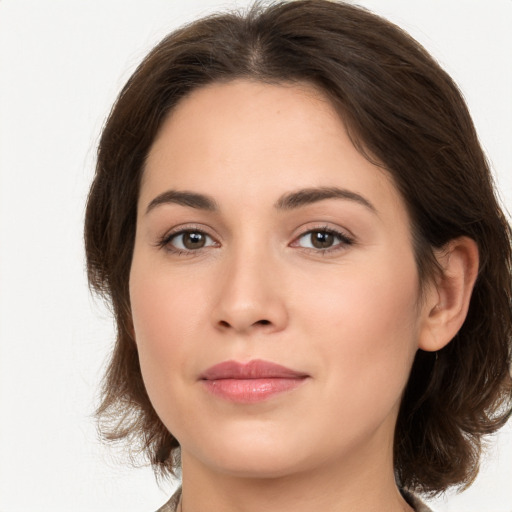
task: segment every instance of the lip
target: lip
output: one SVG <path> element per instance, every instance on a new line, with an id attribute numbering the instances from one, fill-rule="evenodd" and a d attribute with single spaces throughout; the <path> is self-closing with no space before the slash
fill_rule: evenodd
<path id="1" fill-rule="evenodd" d="M 226 361 L 213 366 L 204 371 L 199 378 L 210 393 L 230 401 L 240 403 L 253 403 L 266 400 L 274 396 L 294 389 L 301 385 L 309 376 L 308 374 L 288 368 L 278 364 L 262 360 L 253 360 L 246 363 L 242 363 L 235 361 Z"/>

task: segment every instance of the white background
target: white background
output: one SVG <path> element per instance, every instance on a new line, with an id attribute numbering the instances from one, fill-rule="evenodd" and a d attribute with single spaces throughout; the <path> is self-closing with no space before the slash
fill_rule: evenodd
<path id="1" fill-rule="evenodd" d="M 132 469 L 116 463 L 116 455 L 98 443 L 92 417 L 100 376 L 113 339 L 112 322 L 106 308 L 89 296 L 84 273 L 82 230 L 85 197 L 93 173 L 95 147 L 106 115 L 119 90 L 146 52 L 170 30 L 198 16 L 236 4 L 211 0 L 0 0 L 0 445 L 0 512 L 49 511 L 95 511 L 152 512 L 167 499 L 170 489 L 159 489 L 149 469 Z M 484 146 L 491 161 L 504 202 L 511 208 L 512 196 L 512 0 L 360 0 L 362 4 L 395 21 L 423 43 L 455 78 L 466 96 Z M 469 491 L 434 502 L 435 510 L 455 512 L 512 512 L 512 426 L 508 427 L 492 444 L 480 477 Z"/>

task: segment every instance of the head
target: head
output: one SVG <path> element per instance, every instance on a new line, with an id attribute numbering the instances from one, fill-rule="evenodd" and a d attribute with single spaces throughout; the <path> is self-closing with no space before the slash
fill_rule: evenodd
<path id="1" fill-rule="evenodd" d="M 85 235 L 90 283 L 111 302 L 117 322 L 117 341 L 104 385 L 100 417 L 112 420 L 107 436 L 139 441 L 155 467 L 167 472 L 176 467 L 179 443 L 169 426 L 185 431 L 187 422 L 176 422 L 157 394 L 165 387 L 165 372 L 159 374 L 149 348 L 148 315 L 154 314 L 157 325 L 166 306 L 156 287 L 143 288 L 157 280 L 158 260 L 148 259 L 143 250 L 145 232 L 165 230 L 167 248 L 178 243 L 164 228 L 151 228 L 183 214 L 167 204 L 148 213 L 150 202 L 170 188 L 212 195 L 220 212 L 193 221 L 211 227 L 206 255 L 172 264 L 179 269 L 164 277 L 165 289 L 183 290 L 190 277 L 186 265 L 201 280 L 183 300 L 171 302 L 170 316 L 180 333 L 179 320 L 190 308 L 206 311 L 195 318 L 199 333 L 215 317 L 215 332 L 223 338 L 236 330 L 236 294 L 241 282 L 272 309 L 255 312 L 253 337 L 272 337 L 284 355 L 288 349 L 286 333 L 290 327 L 325 338 L 337 328 L 349 342 L 357 335 L 369 341 L 360 351 L 345 347 L 338 359 L 353 357 L 352 367 L 382 368 L 381 380 L 399 374 L 386 401 L 391 412 L 367 420 L 393 419 L 395 472 L 401 485 L 435 493 L 454 485 L 467 485 L 475 477 L 482 435 L 497 430 L 510 415 L 510 230 L 493 194 L 492 179 L 464 101 L 452 80 L 416 42 L 395 26 L 357 7 L 325 1 L 299 1 L 252 9 L 249 13 L 217 15 L 194 23 L 168 36 L 148 55 L 123 89 L 104 129 L 99 149 L 97 170 L 87 206 Z M 255 251 L 228 243 L 229 236 L 271 232 L 270 226 L 295 225 L 300 215 L 309 223 L 312 210 L 297 214 L 301 196 L 288 194 L 317 187 L 354 191 L 370 202 L 344 198 L 342 214 L 359 234 L 381 222 L 371 208 L 380 214 L 383 226 L 398 226 L 373 264 L 350 261 L 350 250 L 340 266 L 318 261 L 302 252 L 306 230 L 287 237 L 293 263 L 263 250 L 265 238 L 259 235 Z M 309 231 L 327 228 L 336 246 L 349 245 L 352 227 L 323 221 L 336 218 L 337 204 L 312 216 L 322 218 L 322 225 L 307 225 Z M 231 158 L 237 165 L 205 165 L 204 175 L 193 165 L 191 136 L 196 137 L 202 162 Z M 244 265 L 231 254 L 228 267 L 211 268 L 221 247 L 240 247 Z M 176 350 L 176 365 L 202 354 L 205 364 L 215 362 L 215 352 L 185 350 Z M 458 261 L 466 269 L 467 283 L 454 293 Z M 361 389 L 383 386 L 360 371 Z M 269 106 L 281 105 L 283 129 L 272 131 L 279 119 Z M 385 328 L 388 336 L 377 350 L 370 345 Z M 251 271 L 267 275 L 264 285 L 251 282 Z M 293 283 L 299 275 L 304 283 L 300 301 Z M 243 208 L 232 198 L 247 188 Z M 296 253 L 307 259 L 307 273 L 294 259 Z M 392 247 L 400 253 L 400 266 L 392 265 Z M 368 314 L 351 323 L 340 315 Z M 335 338 L 318 360 L 333 354 Z M 155 300 L 152 314 L 143 311 L 152 296 Z M 364 235 L 356 234 L 355 247 L 364 247 Z M 315 359 L 305 343 L 298 353 Z M 372 320 L 377 330 L 357 331 Z M 281 200 L 282 212 L 267 215 Z M 309 323 L 291 323 L 311 313 Z M 325 333 L 313 329 L 320 324 L 330 327 Z M 307 207 L 331 202 L 328 197 Z M 255 352 L 249 341 L 243 350 Z M 239 135 L 239 146 L 229 142 Z M 354 270 L 344 274 L 340 267 Z"/>

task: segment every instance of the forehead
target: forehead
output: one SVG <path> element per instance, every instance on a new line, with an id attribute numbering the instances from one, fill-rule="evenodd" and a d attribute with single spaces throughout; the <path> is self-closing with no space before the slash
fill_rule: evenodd
<path id="1" fill-rule="evenodd" d="M 385 207 L 392 203 L 401 207 L 402 202 L 389 174 L 363 157 L 354 146 L 338 112 L 326 96 L 309 84 L 269 84 L 245 80 L 238 80 L 226 83 L 216 83 L 196 90 L 180 102 L 164 122 L 148 155 L 142 184 L 141 199 L 146 202 L 166 188 L 192 190 L 225 199 L 231 194 L 243 194 L 247 201 L 252 198 L 261 202 L 262 198 L 268 198 L 269 203 L 282 194 L 297 188 L 337 186 L 372 195 L 374 201 Z"/>
<path id="2" fill-rule="evenodd" d="M 293 165 L 305 143 L 312 158 L 314 157 L 313 147 L 325 146 L 328 139 L 334 137 L 340 143 L 339 132 L 344 126 L 328 99 L 315 88 L 307 84 L 286 84 L 272 85 L 255 81 L 235 80 L 227 83 L 215 83 L 194 91 L 180 102 L 163 123 L 149 153 L 146 169 L 157 166 L 172 158 L 176 169 L 183 163 L 194 164 L 205 171 L 210 164 L 222 162 L 227 166 L 234 166 L 238 160 L 244 160 L 244 168 L 252 162 L 254 171 L 262 160 L 273 161 L 282 167 Z M 303 166 L 295 166 L 297 171 Z"/>

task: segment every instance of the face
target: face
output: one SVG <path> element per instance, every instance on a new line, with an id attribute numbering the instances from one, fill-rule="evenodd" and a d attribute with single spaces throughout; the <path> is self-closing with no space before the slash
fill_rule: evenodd
<path id="1" fill-rule="evenodd" d="M 183 100 L 164 123 L 150 151 L 140 190 L 135 247 L 130 278 L 130 294 L 136 339 L 144 381 L 153 406 L 167 428 L 181 443 L 183 464 L 232 475 L 279 476 L 334 463 L 367 462 L 378 453 L 389 460 L 398 406 L 418 344 L 424 313 L 419 302 L 419 284 L 406 208 L 388 174 L 361 157 L 350 141 L 342 120 L 325 97 L 308 85 L 270 85 L 244 80 L 201 88 Z"/>

